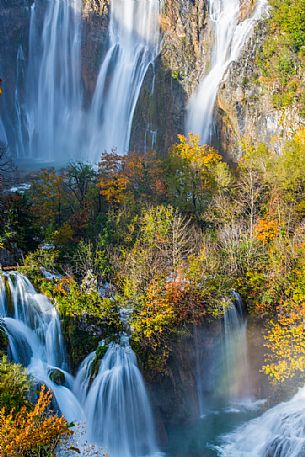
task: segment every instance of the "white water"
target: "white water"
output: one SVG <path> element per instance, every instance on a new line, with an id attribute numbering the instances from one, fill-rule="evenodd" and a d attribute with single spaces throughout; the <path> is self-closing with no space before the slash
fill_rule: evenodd
<path id="1" fill-rule="evenodd" d="M 18 157 L 46 162 L 63 162 L 80 159 L 97 163 L 102 153 L 114 149 L 121 154 L 126 154 L 129 150 L 130 135 L 135 108 L 147 69 L 155 61 L 159 48 L 159 0 L 111 0 L 110 5 L 110 17 L 108 35 L 108 48 L 101 65 L 91 103 L 85 112 L 83 105 L 83 86 L 81 72 L 81 16 L 82 0 L 35 0 L 32 6 L 30 15 L 29 52 L 28 62 L 24 62 L 24 56 L 21 46 L 18 52 L 17 63 L 18 80 L 15 97 L 15 107 L 17 122 L 14 131 L 14 144 L 10 145 Z M 25 78 L 25 88 L 21 89 Z"/>
<path id="2" fill-rule="evenodd" d="M 49 0 L 45 3 L 37 0 L 32 4 L 31 15 L 29 45 L 29 58 L 26 77 L 26 95 L 24 108 L 26 121 L 27 138 L 23 136 L 23 143 L 27 149 L 26 153 L 27 157 L 47 161 L 58 160 L 62 161 L 77 157 L 80 153 L 82 134 L 82 96 L 80 58 L 81 36 L 81 25 L 80 18 L 82 0 Z M 23 123 L 23 119 L 19 118 L 19 125 Z M 43 14 L 43 25 L 41 25 L 41 18 Z"/>
<path id="3" fill-rule="evenodd" d="M 96 162 L 104 150 L 110 151 L 115 148 L 119 154 L 126 154 L 129 149 L 130 136 L 134 112 L 142 84 L 149 65 L 153 63 L 157 55 L 159 46 L 159 0 L 111 0 L 111 15 L 109 29 L 109 48 L 99 73 L 96 90 L 94 95 L 90 117 L 90 161 Z"/>
<path id="4" fill-rule="evenodd" d="M 88 422 L 89 436 L 93 441 L 97 441 L 103 449 L 107 449 L 112 457 L 129 457 L 160 456 L 156 444 L 153 419 L 149 400 L 146 391 L 143 379 L 138 367 L 135 355 L 128 343 L 128 338 L 124 338 L 120 344 L 111 343 L 102 361 L 97 375 L 90 387 L 91 365 L 94 355 L 90 355 L 83 364 L 76 379 L 75 389 L 79 398 L 85 399 L 84 406 Z"/>
<path id="5" fill-rule="evenodd" d="M 92 363 L 95 357 L 95 353 L 90 354 L 82 363 L 76 379 L 69 373 L 63 338 L 58 314 L 52 304 L 45 296 L 38 294 L 26 277 L 17 273 L 11 273 L 0 277 L 0 312 L 8 337 L 11 358 L 27 367 L 29 373 L 39 382 L 47 385 L 54 393 L 59 409 L 69 421 L 85 424 L 86 434 L 85 438 L 91 442 L 101 444 L 104 451 L 108 451 L 112 457 L 139 457 L 160 455 L 157 450 L 152 412 L 142 376 L 137 365 L 136 357 L 129 345 L 128 337 L 121 337 L 121 344 L 110 344 L 95 378 L 91 374 Z M 50 380 L 50 369 L 58 368 L 65 374 L 65 385 L 61 386 L 57 385 Z M 122 313 L 123 320 L 126 313 Z M 84 436 L 80 441 L 84 443 Z"/>
<path id="6" fill-rule="evenodd" d="M 289 401 L 278 405 L 268 411 L 261 416 L 247 423 L 239 428 L 234 432 L 224 437 L 222 446 L 217 447 L 220 456 L 225 457 L 302 457 L 305 453 L 305 386 Z"/>
<path id="7" fill-rule="evenodd" d="M 240 22 L 240 17 L 241 9 L 240 0 L 208 0 L 209 16 L 213 27 L 214 43 L 212 50 L 210 68 L 207 74 L 205 74 L 201 80 L 197 89 L 191 97 L 189 103 L 186 129 L 187 127 L 187 132 L 192 132 L 199 135 L 202 143 L 209 143 L 213 134 L 213 118 L 214 110 L 218 89 L 221 82 L 224 78 L 227 70 L 232 62 L 238 59 L 245 44 L 251 33 L 255 24 L 261 17 L 267 6 L 267 0 L 258 0 L 255 10 L 251 17 Z"/>
<path id="8" fill-rule="evenodd" d="M 248 348 L 247 339 L 247 321 L 244 315 L 243 306 L 240 295 L 234 292 L 234 296 L 235 300 L 229 308 L 225 311 L 224 318 L 224 371 L 222 379 L 222 388 L 228 401 L 239 402 L 250 397 L 251 389 L 251 383 L 249 373 Z"/>
<path id="9" fill-rule="evenodd" d="M 63 339 L 58 316 L 54 307 L 46 297 L 36 292 L 30 282 L 23 275 L 12 273 L 7 276 L 7 286 L 10 291 L 10 296 L 6 296 L 4 278 L 0 277 L 0 309 L 6 331 L 8 335 L 10 353 L 13 360 L 22 364 L 27 367 L 29 373 L 38 381 L 47 385 L 53 392 L 59 408 L 69 421 L 79 421 L 84 420 L 82 408 L 69 387 L 70 374 L 66 372 L 67 364 Z M 49 373 L 52 368 L 57 368 L 64 372 L 67 380 L 67 386 L 58 386 L 50 380 Z"/>

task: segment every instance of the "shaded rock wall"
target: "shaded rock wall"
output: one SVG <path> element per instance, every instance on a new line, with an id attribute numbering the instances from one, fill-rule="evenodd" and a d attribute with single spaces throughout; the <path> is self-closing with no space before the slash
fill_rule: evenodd
<path id="1" fill-rule="evenodd" d="M 15 107 L 15 92 L 17 84 L 17 57 L 18 49 L 22 46 L 24 57 L 27 53 L 30 15 L 30 10 L 33 0 L 0 0 L 0 77 L 3 81 L 3 94 L 0 105 L 0 116 L 7 119 L 7 123 L 10 127 L 11 132 L 13 132 L 16 118 Z"/>

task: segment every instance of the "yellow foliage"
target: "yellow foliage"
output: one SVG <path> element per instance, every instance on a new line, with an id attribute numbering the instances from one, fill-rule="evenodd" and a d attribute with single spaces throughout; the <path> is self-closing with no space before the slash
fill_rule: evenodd
<path id="1" fill-rule="evenodd" d="M 17 414 L 13 411 L 6 413 L 4 408 L 0 410 L 0 455 L 4 457 L 49 456 L 55 455 L 55 449 L 62 438 L 67 437 L 72 434 L 65 419 L 56 415 L 47 414 L 47 409 L 51 401 L 52 395 L 50 391 L 46 391 L 44 385 L 41 390 L 37 403 L 33 409 L 29 411 L 25 406 Z"/>
<path id="2" fill-rule="evenodd" d="M 263 243 L 267 243 L 273 240 L 278 236 L 279 232 L 278 222 L 273 220 L 259 219 L 254 228 L 254 234 L 256 238 L 258 241 L 262 241 Z"/>
<path id="3" fill-rule="evenodd" d="M 100 192 L 103 197 L 110 203 L 121 203 L 126 197 L 125 193 L 129 182 L 127 177 L 123 176 L 114 176 L 112 177 L 105 177 L 107 178 L 102 177 L 99 184 L 100 188 Z"/>
<path id="4" fill-rule="evenodd" d="M 207 145 L 200 145 L 200 140 L 199 135 L 189 133 L 188 137 L 180 134 L 178 138 L 180 142 L 179 144 L 175 145 L 174 152 L 191 165 L 196 168 L 201 169 L 205 169 L 210 166 L 222 161 L 222 158 L 214 148 Z"/>
<path id="5" fill-rule="evenodd" d="M 271 327 L 264 339 L 267 341 L 265 345 L 269 351 L 266 357 L 266 364 L 262 370 L 275 382 L 283 382 L 293 376 L 298 371 L 305 371 L 305 301 L 297 306 L 295 303 L 290 311 L 282 309 L 276 322 L 271 321 Z"/>

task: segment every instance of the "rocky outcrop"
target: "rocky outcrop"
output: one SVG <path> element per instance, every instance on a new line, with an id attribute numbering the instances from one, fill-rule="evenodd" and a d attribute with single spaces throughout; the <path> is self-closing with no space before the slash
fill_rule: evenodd
<path id="1" fill-rule="evenodd" d="M 290 108 L 283 111 L 277 110 L 272 103 L 272 94 L 260 83 L 261 73 L 256 61 L 257 52 L 263 45 L 267 31 L 265 22 L 261 21 L 257 25 L 239 60 L 231 64 L 220 87 L 217 100 L 216 117 L 217 132 L 215 141 L 222 151 L 226 151 L 232 158 L 237 158 L 242 154 L 240 143 L 241 138 L 247 137 L 256 142 L 264 143 L 279 151 L 286 140 L 291 138 L 295 132 L 300 126 L 305 125 L 304 119 L 300 117 L 296 108 Z"/>
<path id="2" fill-rule="evenodd" d="M 202 73 L 204 72 L 209 61 L 211 42 L 211 28 L 208 22 L 207 5 L 207 0 L 165 0 L 161 18 L 162 42 L 161 57 L 164 67 L 169 68 L 174 77 L 181 81 L 186 93 L 190 94 L 199 78 Z"/>
<path id="3" fill-rule="evenodd" d="M 19 66 L 22 67 L 24 57 L 27 53 L 30 15 L 30 10 L 33 0 L 0 0 L 0 77 L 3 81 L 3 94 L 0 105 L 0 118 L 4 118 L 8 119 L 7 125 L 15 125 L 15 94 L 18 76 L 17 65 L 17 55 L 19 50 Z M 1 135 L 1 125 L 0 127 L 0 137 Z"/>
<path id="4" fill-rule="evenodd" d="M 109 0 L 83 0 L 82 21 L 82 42 L 81 57 L 82 77 L 84 85 L 85 95 L 85 105 L 88 106 L 95 88 L 100 65 L 106 50 L 108 35 L 107 35 L 109 20 Z"/>
<path id="5" fill-rule="evenodd" d="M 140 94 L 135 113 L 130 144 L 132 150 L 140 152 L 156 149 L 161 156 L 166 155 L 170 146 L 177 141 L 177 134 L 184 132 L 187 101 L 189 96 L 198 83 L 201 75 L 205 70 L 209 62 L 211 38 L 211 29 L 207 20 L 207 0 L 164 0 L 160 19 L 161 37 L 160 55 L 153 68 L 150 68 L 147 74 Z"/>

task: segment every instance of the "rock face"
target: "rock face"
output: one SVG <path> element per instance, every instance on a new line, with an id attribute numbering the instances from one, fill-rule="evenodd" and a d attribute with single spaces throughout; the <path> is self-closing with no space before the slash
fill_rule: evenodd
<path id="1" fill-rule="evenodd" d="M 265 143 L 278 151 L 286 140 L 290 139 L 298 128 L 304 125 L 304 120 L 298 114 L 297 110 L 293 108 L 282 111 L 276 110 L 272 104 L 271 95 L 259 82 L 261 74 L 256 62 L 257 51 L 262 47 L 267 34 L 266 25 L 262 20 L 256 27 L 239 60 L 231 65 L 219 90 L 216 109 L 217 129 L 215 143 L 222 151 L 226 151 L 231 157 L 238 158 L 241 154 L 240 141 L 242 137 L 249 137 L 255 142 Z"/>
<path id="2" fill-rule="evenodd" d="M 18 75 L 17 68 L 17 60 L 18 50 L 22 48 L 22 53 L 20 51 L 20 66 L 22 66 L 22 55 L 27 55 L 27 48 L 29 28 L 30 10 L 33 0 L 0 0 L 0 77 L 3 81 L 3 93 L 2 102 L 0 106 L 0 116 L 8 118 L 13 126 L 15 119 L 15 93 Z M 0 138 L 1 136 L 1 127 L 0 129 Z"/>
<path id="3" fill-rule="evenodd" d="M 82 21 L 82 57 L 82 76 L 85 92 L 85 105 L 88 105 L 94 91 L 96 85 L 96 81 L 101 62 L 105 53 L 107 42 L 107 33 L 109 21 L 109 0 L 83 0 Z"/>

